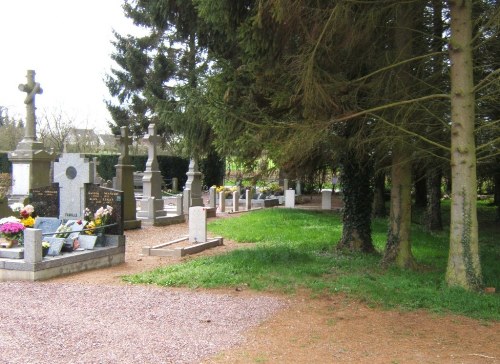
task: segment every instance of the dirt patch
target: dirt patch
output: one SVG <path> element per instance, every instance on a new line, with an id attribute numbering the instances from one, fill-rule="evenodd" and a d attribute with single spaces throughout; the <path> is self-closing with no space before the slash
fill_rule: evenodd
<path id="1" fill-rule="evenodd" d="M 488 323 L 453 315 L 439 316 L 423 311 L 406 312 L 390 311 L 373 308 L 340 295 L 312 299 L 308 293 L 300 293 L 294 296 L 278 296 L 289 303 L 286 309 L 279 311 L 261 325 L 244 333 L 245 342 L 231 349 L 220 352 L 204 363 L 500 363 L 500 323 Z M 169 257 L 147 257 L 141 255 L 142 247 L 168 241 L 187 235 L 187 223 L 166 227 L 146 227 L 140 230 L 127 231 L 126 263 L 115 267 L 80 273 L 54 279 L 49 282 L 124 285 L 120 277 L 125 274 L 140 272 L 164 265 L 177 263 L 194 257 L 173 258 Z M 219 254 L 235 249 L 249 246 L 224 239 L 225 245 L 208 250 L 195 256 Z M 232 287 L 224 290 L 205 291 L 216 293 L 225 293 L 242 297 L 260 296 L 244 287 Z"/>

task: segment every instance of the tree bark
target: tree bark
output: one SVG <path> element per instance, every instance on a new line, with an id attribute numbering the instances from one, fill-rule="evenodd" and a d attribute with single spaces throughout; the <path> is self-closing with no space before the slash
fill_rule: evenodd
<path id="1" fill-rule="evenodd" d="M 411 149 L 401 141 L 396 140 L 392 152 L 391 181 L 392 179 L 389 229 L 384 256 L 382 261 L 383 265 L 394 264 L 402 268 L 414 268 L 415 262 L 411 250 L 410 232 L 411 228 L 411 196 L 412 178 Z M 396 16 L 394 40 L 395 39 L 396 60 L 403 60 L 413 57 L 413 36 L 412 31 L 415 14 L 415 4 L 405 4 L 398 5 Z M 397 75 L 401 90 L 401 99 L 407 98 L 405 91 L 411 81 L 409 74 L 411 70 L 408 64 L 400 68 Z M 406 123 L 410 120 L 404 119 L 401 123 Z M 412 119 L 411 115 L 406 118 Z"/>
<path id="2" fill-rule="evenodd" d="M 364 163 L 360 163 L 354 152 L 346 152 L 341 165 L 341 179 L 344 204 L 343 215 L 343 226 L 342 237 L 336 248 L 342 250 L 347 250 L 353 252 L 366 252 L 370 253 L 375 251 L 371 236 L 371 209 L 373 194 L 370 181 L 372 177 L 371 168 Z"/>
<path id="3" fill-rule="evenodd" d="M 403 146 L 395 149 L 393 155 L 391 174 L 392 185 L 391 190 L 390 215 L 389 229 L 385 252 L 383 259 L 383 265 L 387 265 L 393 263 L 402 268 L 413 268 L 415 264 L 411 249 L 410 228 L 411 230 L 411 186 L 412 174 L 411 163 L 408 162 L 409 158 L 408 149 Z"/>
<path id="4" fill-rule="evenodd" d="M 476 201 L 477 197 L 476 156 L 474 133 L 475 109 L 475 100 L 473 79 L 472 40 L 472 20 L 471 16 L 472 0 L 450 1 L 451 31 L 450 45 L 451 77 L 451 154 L 452 202 L 450 218 L 450 248 L 446 276 L 446 281 L 449 286 L 458 286 L 468 290 L 478 290 L 482 285 L 482 281 L 478 242 L 478 230 Z"/>

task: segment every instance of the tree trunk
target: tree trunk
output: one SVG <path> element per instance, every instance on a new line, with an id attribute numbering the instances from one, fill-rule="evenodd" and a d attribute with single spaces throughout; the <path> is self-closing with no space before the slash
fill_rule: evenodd
<path id="1" fill-rule="evenodd" d="M 390 215 L 389 229 L 385 252 L 383 259 L 383 264 L 388 265 L 393 263 L 402 268 L 414 268 L 415 262 L 411 250 L 411 241 L 410 237 L 411 221 L 411 186 L 412 174 L 411 163 L 408 162 L 409 158 L 408 149 L 403 146 L 393 151 L 393 156 L 391 172 L 392 185 L 391 190 Z"/>
<path id="2" fill-rule="evenodd" d="M 360 163 L 353 152 L 347 152 L 341 166 L 341 180 L 344 204 L 343 215 L 343 226 L 342 237 L 337 247 L 339 249 L 345 249 L 354 252 L 373 252 L 375 251 L 371 237 L 371 209 L 373 192 L 370 183 L 372 176 L 371 169 L 366 164 Z"/>
<path id="3" fill-rule="evenodd" d="M 450 1 L 451 30 L 450 49 L 451 75 L 451 153 L 452 203 L 450 215 L 450 248 L 446 276 L 447 285 L 460 287 L 470 290 L 476 290 L 481 287 L 482 281 L 478 242 L 478 230 L 476 201 L 477 197 L 476 160 L 474 133 L 475 105 L 471 41 L 472 35 L 472 21 L 471 16 L 472 0 Z"/>
<path id="4" fill-rule="evenodd" d="M 374 191 L 373 207 L 372 217 L 383 217 L 387 216 L 387 213 L 385 205 L 385 173 L 381 172 L 377 173 L 374 179 Z"/>
<path id="5" fill-rule="evenodd" d="M 412 178 L 411 149 L 401 141 L 396 141 L 392 151 L 391 179 L 392 183 L 391 191 L 390 214 L 389 229 L 385 252 L 382 261 L 383 265 L 394 264 L 402 268 L 411 268 L 415 266 L 415 262 L 411 250 L 410 232 L 411 228 L 411 185 Z M 415 14 L 415 4 L 402 3 L 397 8 L 394 39 L 395 39 L 396 60 L 401 60 L 411 58 L 413 54 L 413 36 L 412 31 Z M 401 93 L 401 99 L 408 98 L 405 89 L 409 87 L 411 80 L 409 73 L 411 69 L 407 64 L 399 69 L 397 76 L 401 90 L 396 90 Z M 411 120 L 412 116 L 410 114 L 407 118 L 401 121 L 403 125 Z"/>
<path id="6" fill-rule="evenodd" d="M 442 174 L 440 169 L 430 169 L 427 173 L 427 189 L 428 193 L 425 225 L 428 231 L 441 231 L 443 228 L 442 224 L 441 211 L 441 190 Z"/>

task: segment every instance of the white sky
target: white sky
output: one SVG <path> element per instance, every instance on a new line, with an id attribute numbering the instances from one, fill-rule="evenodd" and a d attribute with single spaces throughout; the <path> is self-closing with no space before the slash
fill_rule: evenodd
<path id="1" fill-rule="evenodd" d="M 111 119 L 103 100 L 111 98 L 103 80 L 113 64 L 110 56 L 114 49 L 110 42 L 113 38 L 112 29 L 116 30 L 121 34 L 134 33 L 131 21 L 124 16 L 121 7 L 123 0 L 0 0 L 0 105 L 9 108 L 9 115 L 25 118 L 24 93 L 18 90 L 18 85 L 26 82 L 26 75 L 28 68 L 36 71 L 35 81 L 41 84 L 44 94 L 36 96 L 37 116 L 44 112 L 51 113 L 58 109 L 77 121 L 79 127 L 95 128 L 101 132 L 109 132 L 106 121 Z"/>

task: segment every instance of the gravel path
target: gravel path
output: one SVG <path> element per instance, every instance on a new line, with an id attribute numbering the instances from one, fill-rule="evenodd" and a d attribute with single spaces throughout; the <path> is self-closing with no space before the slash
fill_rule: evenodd
<path id="1" fill-rule="evenodd" d="M 2 307 L 0 311 L 0 363 L 52 363 L 196 363 L 223 350 L 243 342 L 245 330 L 260 323 L 274 313 L 286 306 L 286 302 L 277 298 L 262 296 L 240 297 L 224 294 L 212 294 L 147 286 L 107 285 L 96 285 L 67 283 L 0 282 L 0 300 Z"/>

